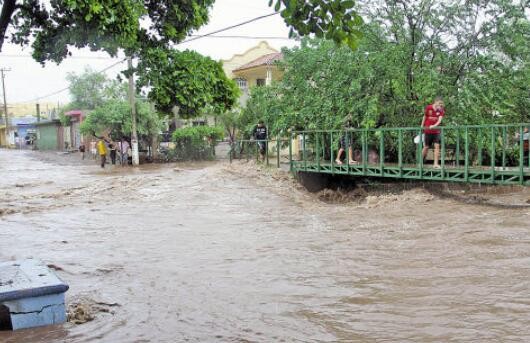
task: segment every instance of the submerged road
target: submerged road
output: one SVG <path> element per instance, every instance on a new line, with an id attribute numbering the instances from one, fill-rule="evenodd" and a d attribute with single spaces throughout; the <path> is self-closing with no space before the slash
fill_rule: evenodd
<path id="1" fill-rule="evenodd" d="M 0 150 L 0 261 L 34 257 L 46 261 L 70 287 L 66 297 L 72 313 L 82 322 L 85 313 L 90 321 L 15 332 L 0 332 L 0 342 L 406 342 L 530 342 L 530 211 L 470 205 L 434 196 L 422 190 L 410 190 L 400 195 L 372 196 L 362 203 L 327 204 L 297 188 L 283 178 L 260 175 L 252 164 L 185 164 L 102 170 L 94 164 L 72 163 L 76 157 L 30 152 Z M 530 198 L 530 192 L 512 196 Z"/>

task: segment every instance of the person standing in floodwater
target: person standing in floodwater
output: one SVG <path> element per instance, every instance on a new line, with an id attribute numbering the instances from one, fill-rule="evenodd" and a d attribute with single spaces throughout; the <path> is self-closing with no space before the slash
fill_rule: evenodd
<path id="1" fill-rule="evenodd" d="M 99 138 L 97 144 L 97 150 L 100 157 L 100 162 L 101 168 L 103 168 L 105 167 L 106 159 L 107 152 L 106 143 L 103 138 Z"/>
<path id="2" fill-rule="evenodd" d="M 86 159 L 85 158 L 85 151 L 86 149 L 84 143 L 81 143 L 79 147 L 79 151 L 81 154 L 82 160 Z"/>
<path id="3" fill-rule="evenodd" d="M 115 165 L 116 163 L 116 158 L 117 154 L 116 149 L 117 149 L 116 144 L 117 143 L 111 140 L 110 140 L 108 144 L 108 145 L 110 152 L 110 156 L 112 165 Z"/>
<path id="4" fill-rule="evenodd" d="M 421 125 L 423 132 L 425 136 L 424 141 L 424 146 L 422 152 L 423 160 L 426 157 L 429 149 L 434 143 L 434 157 L 433 168 L 440 168 L 439 162 L 440 152 L 441 133 L 438 127 L 440 125 L 445 114 L 444 107 L 444 103 L 442 97 L 436 97 L 433 104 L 426 106 Z"/>
<path id="5" fill-rule="evenodd" d="M 120 152 L 121 163 L 123 167 L 128 165 L 128 159 L 130 146 L 128 142 L 125 137 L 122 137 L 122 138 L 118 144 L 118 148 Z"/>
<path id="6" fill-rule="evenodd" d="M 267 147 L 267 129 L 265 125 L 263 120 L 258 121 L 258 125 L 254 128 L 253 132 L 253 136 L 256 141 L 257 139 L 257 145 L 259 150 L 260 156 L 262 160 L 265 160 L 265 156 Z"/>

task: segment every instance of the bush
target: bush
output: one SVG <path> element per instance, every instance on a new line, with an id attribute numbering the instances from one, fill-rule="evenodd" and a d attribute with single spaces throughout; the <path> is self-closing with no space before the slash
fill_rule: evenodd
<path id="1" fill-rule="evenodd" d="M 218 140 L 223 139 L 224 130 L 219 127 L 198 126 L 178 129 L 174 132 L 172 138 L 176 145 L 175 150 L 175 160 L 210 160 L 214 158 L 215 152 L 214 148 Z"/>

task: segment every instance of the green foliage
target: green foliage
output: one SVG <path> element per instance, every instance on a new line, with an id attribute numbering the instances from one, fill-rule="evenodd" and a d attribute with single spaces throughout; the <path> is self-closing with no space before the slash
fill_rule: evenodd
<path id="1" fill-rule="evenodd" d="M 505 0 L 489 1 L 486 11 L 480 1 L 439 2 L 432 0 L 410 3 L 394 0 L 375 2 L 360 0 L 360 6 L 366 10 L 361 14 L 370 20 L 363 28 L 364 35 L 356 51 L 319 39 L 304 39 L 300 47 L 284 51 L 284 76 L 282 81 L 272 86 L 253 89 L 243 115 L 246 123 L 254 123 L 260 118 L 265 120 L 272 135 L 290 128 L 309 129 L 321 128 L 338 129 L 350 118 L 356 127 L 401 126 L 419 126 L 424 108 L 437 95 L 444 96 L 447 114 L 443 125 L 526 122 L 530 120 L 530 49 L 527 43 L 530 36 L 530 22 L 525 16 L 524 7 Z M 243 132 L 250 128 L 242 124 Z"/>
<path id="2" fill-rule="evenodd" d="M 291 37 L 296 33 L 301 36 L 306 36 L 312 33 L 319 38 L 326 38 L 334 41 L 340 44 L 346 44 L 352 49 L 356 48 L 362 36 L 360 28 L 363 23 L 362 19 L 354 9 L 355 5 L 355 1 L 349 0 L 334 0 L 312 1 L 286 0 L 269 0 L 269 6 L 274 5 L 275 10 L 278 11 L 283 8 L 280 12 L 286 23 L 291 26 L 290 33 Z"/>
<path id="3" fill-rule="evenodd" d="M 189 50 L 181 52 L 174 50 L 150 49 L 145 55 L 136 68 L 139 76 L 138 87 L 149 87 L 148 96 L 156 105 L 159 110 L 169 114 L 174 106 L 179 107 L 179 115 L 186 118 L 198 115 L 207 106 L 217 114 L 231 109 L 237 99 L 238 89 L 234 82 L 227 78 L 220 63 Z"/>
<path id="4" fill-rule="evenodd" d="M 65 113 L 75 109 L 79 109 L 76 106 L 71 103 L 69 103 L 64 106 L 60 108 L 59 113 L 59 119 L 61 123 L 62 126 L 69 126 L 71 123 L 71 118 L 70 116 L 66 116 Z"/>
<path id="5" fill-rule="evenodd" d="M 245 119 L 243 113 L 240 109 L 232 109 L 234 110 L 224 112 L 216 116 L 217 120 L 221 125 L 225 131 L 226 134 L 231 141 L 235 141 L 236 137 L 237 130 L 241 127 L 246 126 Z"/>
<path id="6" fill-rule="evenodd" d="M 73 109 L 81 109 L 92 110 L 103 104 L 108 100 L 114 98 L 123 98 L 126 94 L 114 94 L 123 89 L 119 87 L 116 81 L 110 81 L 105 74 L 99 73 L 87 66 L 82 74 L 68 73 L 66 78 L 70 86 L 69 90 L 72 100 L 73 100 L 70 105 Z"/>
<path id="7" fill-rule="evenodd" d="M 82 134 L 93 135 L 99 136 L 110 131 L 115 139 L 124 135 L 129 136 L 131 133 L 131 112 L 129 103 L 123 100 L 115 99 L 109 100 L 89 113 L 81 125 L 80 128 Z M 139 136 L 143 136 L 152 137 L 159 134 L 162 127 L 162 121 L 156 112 L 151 110 L 150 105 L 145 102 L 141 101 L 137 103 L 137 131 Z"/>
<path id="8" fill-rule="evenodd" d="M 215 0 L 63 0 L 44 1 L 40 0 L 7 0 L 0 2 L 2 13 L 0 20 L 0 52 L 8 26 L 12 26 L 11 42 L 22 45 L 32 45 L 34 59 L 40 62 L 51 61 L 58 63 L 71 54 L 70 49 L 87 47 L 94 51 L 102 50 L 115 57 L 119 49 L 125 49 L 129 54 L 134 53 L 142 54 L 151 48 L 169 48 L 171 44 L 180 42 L 192 31 L 197 29 L 207 23 L 209 11 Z M 362 22 L 361 18 L 353 9 L 354 1 L 335 0 L 317 1 L 277 0 L 275 6 L 277 12 L 282 7 L 281 14 L 287 24 L 292 27 L 292 34 L 297 33 L 303 36 L 313 33 L 318 37 L 324 37 L 355 47 L 361 35 L 359 28 Z M 269 5 L 274 3 L 270 0 Z"/>
<path id="9" fill-rule="evenodd" d="M 173 134 L 173 139 L 176 144 L 175 152 L 175 158 L 178 160 L 204 160 L 213 159 L 214 155 L 214 148 L 217 141 L 223 138 L 224 134 L 224 130 L 219 127 L 198 126 L 192 127 L 177 129 Z"/>
<path id="10" fill-rule="evenodd" d="M 1 18 L 0 29 L 12 25 L 14 33 L 10 40 L 17 44 L 26 45 L 30 44 L 30 38 L 34 38 L 32 45 L 34 58 L 41 63 L 50 60 L 59 63 L 70 54 L 70 47 L 88 47 L 92 50 L 104 50 L 114 57 L 120 48 L 130 51 L 139 52 L 148 47 L 163 46 L 183 40 L 192 30 L 197 29 L 208 21 L 208 11 L 215 0 L 189 0 L 185 1 L 169 0 L 68 0 L 64 1 L 52 0 L 45 6 L 46 1 L 30 0 L 22 0 Z M 4 7 L 8 4 L 15 1 L 4 1 Z M 0 31 L 1 37 L 4 38 L 4 32 Z"/>

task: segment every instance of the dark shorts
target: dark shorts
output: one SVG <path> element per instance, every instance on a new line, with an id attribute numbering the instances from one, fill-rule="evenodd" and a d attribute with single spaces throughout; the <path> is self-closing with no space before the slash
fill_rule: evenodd
<path id="1" fill-rule="evenodd" d="M 441 138 L 439 133 L 426 133 L 425 135 L 425 139 L 424 143 L 426 147 L 430 147 L 434 144 L 432 143 L 439 144 L 440 144 L 441 140 Z"/>
<path id="2" fill-rule="evenodd" d="M 267 146 L 267 142 L 263 141 L 258 141 L 257 144 L 258 144 L 258 148 L 261 154 L 264 154 L 266 151 Z"/>
<path id="3" fill-rule="evenodd" d="M 346 149 L 349 147 L 353 146 L 353 139 L 352 135 L 343 135 L 340 139 L 340 148 L 345 149 Z"/>

